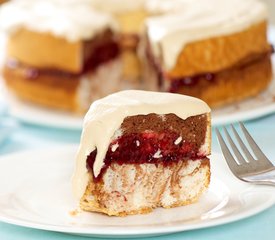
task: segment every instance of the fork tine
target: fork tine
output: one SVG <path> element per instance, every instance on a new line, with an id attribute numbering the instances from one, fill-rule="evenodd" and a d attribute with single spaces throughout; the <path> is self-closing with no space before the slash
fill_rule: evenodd
<path id="1" fill-rule="evenodd" d="M 245 159 L 243 157 L 235 144 L 230 135 L 225 127 L 223 127 L 223 129 L 226 135 L 227 139 L 228 140 L 233 151 L 239 163 L 239 164 L 243 164 L 246 163 Z"/>
<path id="2" fill-rule="evenodd" d="M 270 166 L 274 166 L 273 165 L 268 159 L 256 143 L 252 137 L 249 133 L 248 130 L 247 130 L 242 122 L 239 122 L 241 128 L 245 136 L 245 137 L 251 148 L 258 160 L 264 160 L 270 164 Z"/>
<path id="3" fill-rule="evenodd" d="M 253 161 L 254 161 L 254 159 L 252 155 L 250 153 L 248 149 L 245 145 L 238 133 L 233 125 L 231 123 L 231 127 L 236 138 L 240 146 L 246 157 L 248 162 Z"/>
<path id="4" fill-rule="evenodd" d="M 235 174 L 236 170 L 239 166 L 235 160 L 227 146 L 218 129 L 216 128 L 215 130 L 217 135 L 220 146 L 226 161 L 229 167 L 234 174 Z"/>

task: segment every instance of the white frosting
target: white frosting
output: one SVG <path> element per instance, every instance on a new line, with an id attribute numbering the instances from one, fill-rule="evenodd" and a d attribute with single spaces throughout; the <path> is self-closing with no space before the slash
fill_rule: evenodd
<path id="1" fill-rule="evenodd" d="M 179 11 L 187 5 L 185 4 L 191 4 L 192 2 L 192 0 L 147 0 L 144 7 L 149 13 L 154 14 L 164 14 L 170 12 L 174 12 Z M 195 1 L 193 0 L 193 4 Z"/>
<path id="2" fill-rule="evenodd" d="M 97 155 L 94 164 L 93 172 L 95 176 L 98 176 L 104 164 L 104 159 L 111 140 L 117 129 L 119 129 L 125 117 L 134 115 L 155 113 L 158 114 L 166 114 L 173 113 L 182 119 L 185 119 L 191 116 L 197 115 L 210 112 L 210 109 L 206 103 L 199 99 L 178 94 L 164 93 L 150 92 L 134 90 L 128 90 L 115 93 L 93 103 L 90 108 L 84 119 L 84 123 L 82 135 L 76 162 L 75 171 L 73 177 L 73 190 L 76 197 L 81 198 L 85 190 L 88 183 L 89 177 L 86 166 L 86 161 L 87 157 L 93 150 L 97 149 Z"/>
<path id="3" fill-rule="evenodd" d="M 231 34 L 242 31 L 254 24 L 267 19 L 267 10 L 265 5 L 261 2 L 257 0 L 194 0 L 171 0 L 170 4 L 165 0 L 166 6 L 161 4 L 162 1 L 159 1 L 159 11 L 172 11 L 173 13 L 148 18 L 146 22 L 146 26 L 150 43 L 154 54 L 161 59 L 164 69 L 169 70 L 175 66 L 179 54 L 184 47 L 188 43 L 213 37 L 222 36 Z"/>
<path id="4" fill-rule="evenodd" d="M 87 1 L 80 1 L 84 4 L 79 4 L 75 1 L 71 0 L 68 2 L 64 0 L 50 0 L 46 1 L 40 0 L 22 0 L 20 1 L 11 1 L 4 4 L 0 9 L 0 28 L 8 33 L 12 33 L 22 27 L 32 31 L 43 32 L 48 32 L 58 37 L 63 37 L 70 41 L 75 41 L 87 39 L 91 39 L 95 35 L 108 27 L 114 29 L 116 26 L 113 19 L 107 14 L 97 12 L 89 5 L 83 3 Z"/>

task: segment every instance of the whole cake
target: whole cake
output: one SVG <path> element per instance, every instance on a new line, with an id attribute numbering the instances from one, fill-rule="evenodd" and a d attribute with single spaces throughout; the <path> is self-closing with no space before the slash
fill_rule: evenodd
<path id="1" fill-rule="evenodd" d="M 211 150 L 211 135 L 210 110 L 207 104 L 200 100 L 195 98 L 177 94 L 129 90 L 116 93 L 96 101 L 92 104 L 84 120 L 84 125 L 73 178 L 73 188 L 74 194 L 79 201 L 80 208 L 86 211 L 98 212 L 110 215 L 121 216 L 149 212 L 158 207 L 170 208 L 196 202 L 209 185 L 210 177 L 210 163 L 207 157 Z"/>
<path id="2" fill-rule="evenodd" d="M 172 0 L 170 1 L 153 1 L 158 3 L 159 11 L 168 11 L 165 15 L 151 17 L 146 20 L 146 37 L 144 51 L 145 82 L 149 89 L 179 93 L 194 96 L 202 99 L 212 106 L 218 106 L 256 95 L 261 91 L 266 89 L 272 78 L 271 54 L 272 48 L 266 38 L 267 26 L 267 8 L 262 2 L 255 0 L 247 0 L 243 1 L 235 0 L 207 0 L 187 1 Z"/>
<path id="3" fill-rule="evenodd" d="M 7 56 L 3 70 L 4 78 L 8 87 L 18 96 L 25 100 L 45 106 L 84 113 L 93 101 L 118 90 L 133 89 L 141 89 L 184 94 L 200 98 L 212 107 L 221 106 L 255 96 L 267 88 L 272 78 L 271 54 L 274 50 L 267 40 L 267 8 L 261 0 L 145 0 L 54 0 L 48 1 L 39 0 L 35 1 L 11 1 L 0 7 L 0 29 L 4 29 L 8 34 Z"/>
<path id="4" fill-rule="evenodd" d="M 0 26 L 8 33 L 7 50 L 7 55 L 3 71 L 4 78 L 8 87 L 23 99 L 46 106 L 78 112 L 86 112 L 92 101 L 118 90 L 120 85 L 122 70 L 119 47 L 116 38 L 116 26 L 113 19 L 109 15 L 95 11 L 86 4 L 69 3 L 60 1 L 39 1 L 12 1 L 3 5 L 0 10 Z"/>

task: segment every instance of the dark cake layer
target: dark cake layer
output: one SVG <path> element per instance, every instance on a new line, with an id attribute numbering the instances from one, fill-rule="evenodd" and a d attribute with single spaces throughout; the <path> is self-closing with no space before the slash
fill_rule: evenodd
<path id="1" fill-rule="evenodd" d="M 209 153 L 200 151 L 201 146 L 205 143 L 208 123 L 208 119 L 206 114 L 190 117 L 184 120 L 181 119 L 174 114 L 159 115 L 155 114 L 149 114 L 147 115 L 138 115 L 125 118 L 120 128 L 123 134 L 117 138 L 112 140 L 110 144 L 104 160 L 105 165 L 101 171 L 100 175 L 94 180 L 100 180 L 103 174 L 110 164 L 114 162 L 121 164 L 139 164 L 148 163 L 157 164 L 161 163 L 168 164 L 178 161 L 188 159 L 201 159 Z M 92 171 L 97 152 L 95 149 L 87 158 L 87 168 Z"/>
<path id="2" fill-rule="evenodd" d="M 123 133 L 123 135 L 127 135 L 152 131 L 156 133 L 169 132 L 174 132 L 178 136 L 182 136 L 183 141 L 190 142 L 196 146 L 196 150 L 204 143 L 205 139 L 206 132 L 207 126 L 207 115 L 205 114 L 190 117 L 184 120 L 173 114 L 158 115 L 153 113 L 146 115 L 141 115 L 126 117 L 121 125 L 121 129 Z"/>
<path id="3" fill-rule="evenodd" d="M 82 70 L 78 73 L 72 73 L 68 72 L 58 69 L 44 69 L 40 68 L 40 69 L 27 65 L 14 59 L 7 59 L 5 67 L 11 69 L 22 69 L 25 73 L 25 79 L 36 79 L 42 76 L 50 76 L 69 79 L 70 78 L 74 79 L 86 73 L 94 70 L 102 64 L 115 58 L 119 55 L 120 51 L 118 44 L 113 34 L 109 29 L 103 33 L 96 36 L 96 37 L 89 41 L 84 42 L 83 57 L 84 65 Z"/>

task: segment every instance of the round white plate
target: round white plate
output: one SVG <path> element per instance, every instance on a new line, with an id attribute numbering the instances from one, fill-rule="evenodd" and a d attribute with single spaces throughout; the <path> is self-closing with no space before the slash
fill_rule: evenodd
<path id="1" fill-rule="evenodd" d="M 212 125 L 220 125 L 225 124 L 252 119 L 264 116 L 275 112 L 275 84 L 273 79 L 272 85 L 264 92 L 256 97 L 234 104 L 218 109 L 212 110 Z M 35 105 L 20 101 L 14 97 L 9 97 L 10 114 L 15 117 L 25 122 L 38 125 L 60 128 L 76 129 L 80 130 L 82 127 L 82 121 L 83 117 L 73 115 L 68 113 L 40 107 Z M 269 32 L 269 40 L 275 47 L 275 27 L 270 25 Z M 275 57 L 273 55 L 273 66 L 275 61 Z"/>
<path id="2" fill-rule="evenodd" d="M 251 216 L 271 206 L 275 201 L 275 191 L 271 187 L 263 186 L 254 186 L 237 180 L 229 171 L 220 154 L 214 153 L 211 158 L 212 174 L 210 188 L 201 198 L 198 203 L 186 206 L 170 209 L 157 209 L 149 214 L 124 217 L 110 217 L 96 213 L 81 212 L 74 216 L 70 213 L 76 208 L 77 202 L 73 199 L 70 182 L 76 150 L 75 146 L 65 146 L 58 148 L 18 153 L 1 157 L 0 162 L 0 221 L 32 228 L 98 237 L 130 237 L 159 235 L 194 229 L 203 228 L 227 223 Z"/>
<path id="3" fill-rule="evenodd" d="M 83 118 L 85 116 L 74 115 L 68 112 L 41 107 L 27 102 L 22 101 L 10 94 L 7 94 L 8 98 L 9 112 L 10 115 L 24 122 L 42 126 L 58 128 L 70 129 L 75 130 L 81 130 L 82 126 Z"/>

